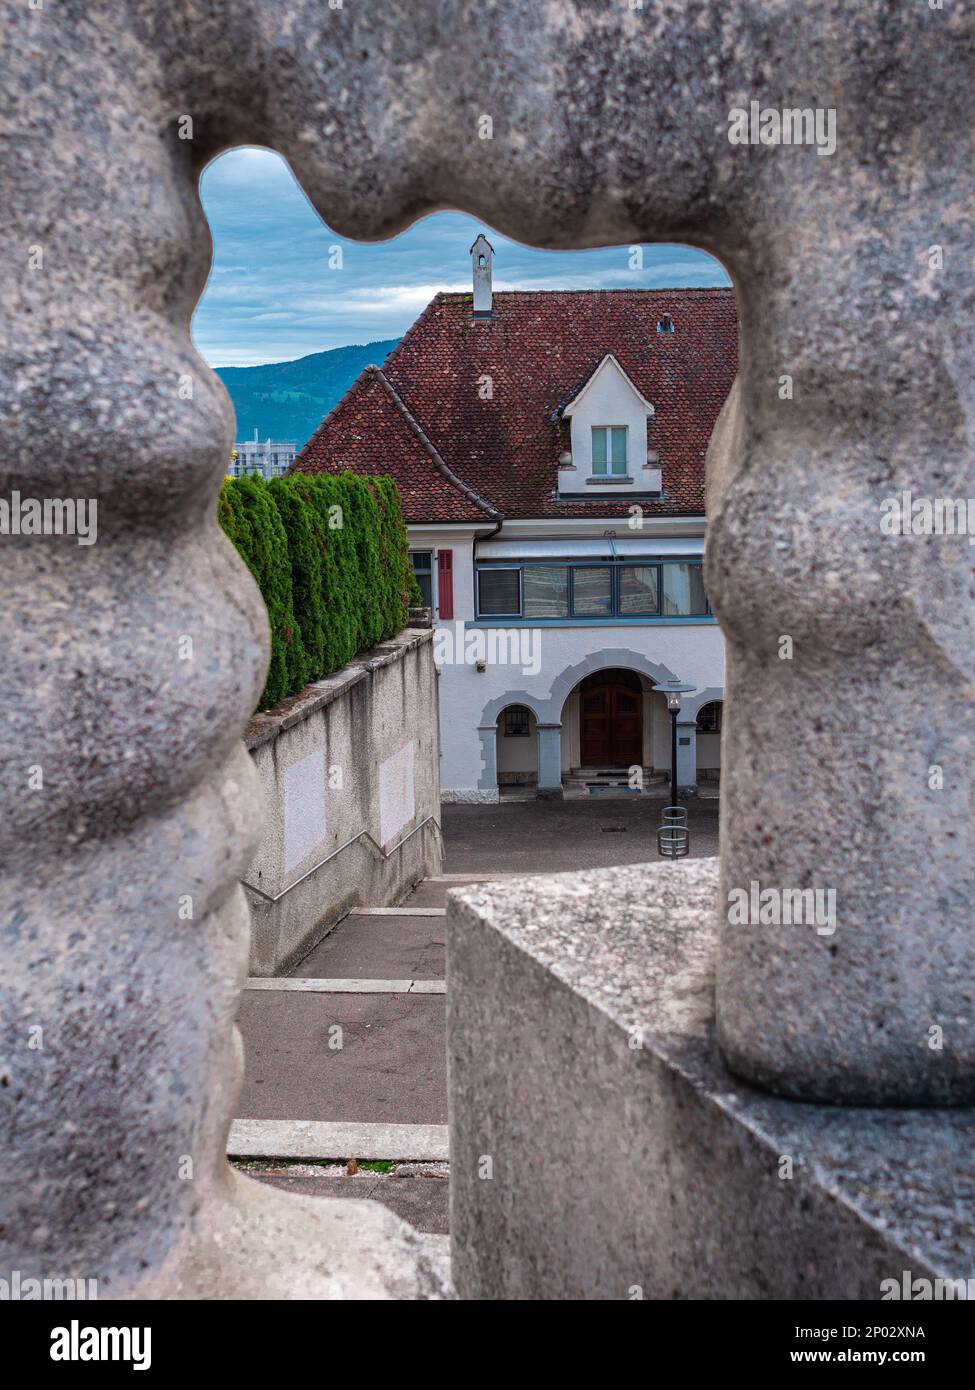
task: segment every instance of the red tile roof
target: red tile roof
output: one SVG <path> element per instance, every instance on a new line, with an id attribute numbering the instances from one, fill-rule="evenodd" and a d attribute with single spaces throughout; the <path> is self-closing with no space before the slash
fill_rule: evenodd
<path id="1" fill-rule="evenodd" d="M 492 319 L 473 321 L 470 294 L 437 294 L 380 369 L 367 368 L 325 420 L 294 462 L 296 470 L 391 473 L 401 489 L 408 522 L 486 520 L 498 517 L 571 517 L 628 515 L 626 498 L 556 498 L 558 459 L 569 443 L 568 422 L 553 418 L 611 352 L 657 413 L 648 423 L 648 447 L 659 452 L 664 494 L 659 501 L 640 501 L 646 515 L 696 515 L 704 511 L 704 460 L 713 427 L 737 372 L 738 324 L 731 289 L 678 289 L 674 290 L 528 291 L 494 293 Z M 673 333 L 657 333 L 656 324 L 665 313 L 674 321 Z M 483 376 L 492 379 L 489 400 L 479 390 Z"/>

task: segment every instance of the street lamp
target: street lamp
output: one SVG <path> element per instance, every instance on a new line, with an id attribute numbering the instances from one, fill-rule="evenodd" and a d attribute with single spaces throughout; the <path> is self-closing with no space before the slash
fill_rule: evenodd
<path id="1" fill-rule="evenodd" d="M 677 750 L 678 746 L 677 719 L 681 706 L 681 694 L 692 691 L 695 687 L 676 680 L 668 680 L 657 684 L 656 689 L 665 695 L 671 720 L 671 806 L 676 808 L 678 795 L 677 778 Z"/>

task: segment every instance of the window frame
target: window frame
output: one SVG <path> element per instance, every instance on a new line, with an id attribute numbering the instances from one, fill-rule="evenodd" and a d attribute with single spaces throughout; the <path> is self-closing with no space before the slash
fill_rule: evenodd
<path id="1" fill-rule="evenodd" d="M 662 610 L 662 561 L 635 562 L 628 560 L 617 564 L 616 589 L 614 615 L 623 619 L 638 619 L 644 617 L 664 617 Z M 621 579 L 623 569 L 643 569 L 655 571 L 656 604 L 655 608 L 623 612 L 621 608 Z"/>
<path id="2" fill-rule="evenodd" d="M 413 549 L 409 548 L 408 557 L 411 568 L 421 589 L 421 597 L 423 597 L 422 586 L 420 586 L 420 576 L 424 575 L 429 579 L 430 593 L 429 605 L 424 600 L 424 606 L 433 607 L 436 596 L 433 576 L 434 564 L 434 551 L 432 547 L 428 549 L 424 548 Z M 413 557 L 418 555 L 427 555 L 429 562 L 427 567 L 416 568 Z"/>
<path id="3" fill-rule="evenodd" d="M 613 572 L 613 565 L 609 562 L 594 562 L 592 563 L 581 563 L 570 566 L 569 579 L 569 616 L 574 619 L 611 619 L 617 615 L 616 600 L 616 578 Z M 609 611 L 577 612 L 575 605 L 575 575 L 577 570 L 610 570 L 609 603 Z"/>
<path id="4" fill-rule="evenodd" d="M 552 563 L 543 561 L 524 562 L 520 567 L 520 613 L 526 622 L 533 621 L 567 621 L 572 615 L 572 587 L 571 571 L 566 561 Z M 549 619 L 533 615 L 527 615 L 525 610 L 526 602 L 526 594 L 525 571 L 533 569 L 554 570 L 560 569 L 566 571 L 565 589 L 566 613 Z"/>
<path id="5" fill-rule="evenodd" d="M 494 618 L 504 618 L 521 620 L 524 609 L 523 576 L 524 564 L 513 564 L 509 562 L 503 563 L 476 565 L 476 600 L 475 609 L 477 617 Z M 499 570 L 514 571 L 518 577 L 518 611 L 508 612 L 486 611 L 481 608 L 481 575 L 486 571 L 497 571 Z"/>
<path id="6" fill-rule="evenodd" d="M 591 476 L 600 478 L 627 477 L 629 472 L 629 426 L 624 424 L 602 424 L 590 426 L 590 468 Z M 612 433 L 617 430 L 623 433 L 624 455 L 621 468 L 615 468 L 612 456 Z M 603 471 L 597 471 L 594 444 L 597 430 L 606 436 L 606 455 Z"/>
<path id="7" fill-rule="evenodd" d="M 713 611 L 705 592 L 705 609 L 702 613 L 668 614 L 663 611 L 664 597 L 664 567 L 668 565 L 688 565 L 703 568 L 703 560 L 697 557 L 640 557 L 626 556 L 611 560 L 597 560 L 587 557 L 571 557 L 560 560 L 491 561 L 475 562 L 475 622 L 493 623 L 507 620 L 527 625 L 600 623 L 609 622 L 635 623 L 653 621 L 677 623 L 687 621 L 713 620 Z M 567 572 L 569 608 L 567 616 L 554 618 L 529 618 L 524 615 L 525 582 L 524 571 L 537 565 L 544 569 L 565 568 Z M 578 613 L 575 608 L 574 571 L 581 569 L 602 569 L 611 570 L 611 604 L 608 613 Z M 480 576 L 487 570 L 515 570 L 518 574 L 518 611 L 506 613 L 488 612 L 481 608 Z M 656 574 L 657 607 L 640 612 L 620 612 L 621 571 L 628 568 L 654 570 Z"/>
<path id="8" fill-rule="evenodd" d="M 723 720 L 723 699 L 716 699 L 705 702 L 698 711 L 695 725 L 697 733 L 703 736 L 713 735 L 720 736 L 722 732 Z M 712 728 L 701 728 L 701 716 L 707 709 L 716 708 L 718 712 Z"/>
<path id="9" fill-rule="evenodd" d="M 510 738 L 531 737 L 531 710 L 525 705 L 512 705 L 506 707 L 504 711 L 504 738 Z M 514 730 L 511 727 L 512 715 L 524 716 L 524 729 Z"/>

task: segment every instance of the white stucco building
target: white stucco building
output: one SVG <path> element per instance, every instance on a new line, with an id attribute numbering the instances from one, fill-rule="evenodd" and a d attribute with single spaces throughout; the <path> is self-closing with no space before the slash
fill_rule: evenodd
<path id="1" fill-rule="evenodd" d="M 256 471 L 267 479 L 281 476 L 293 465 L 297 452 L 297 446 L 294 442 L 273 441 L 269 438 L 262 442 L 258 437 L 258 432 L 255 428 L 253 441 L 236 441 L 229 471 L 231 476 L 238 477 L 248 475 Z"/>
<path id="2" fill-rule="evenodd" d="M 296 468 L 393 474 L 403 495 L 414 568 L 437 625 L 443 789 L 446 798 L 491 801 L 512 787 L 533 788 L 542 796 L 584 795 L 614 779 L 648 787 L 670 771 L 670 722 L 659 682 L 676 679 L 687 685 L 678 724 L 678 781 L 685 790 L 718 778 L 724 647 L 703 587 L 705 451 L 737 368 L 737 319 L 730 289 L 491 292 L 493 249 L 482 235 L 471 249 L 475 294 L 438 294 L 382 367 L 367 369 L 298 457 Z"/>

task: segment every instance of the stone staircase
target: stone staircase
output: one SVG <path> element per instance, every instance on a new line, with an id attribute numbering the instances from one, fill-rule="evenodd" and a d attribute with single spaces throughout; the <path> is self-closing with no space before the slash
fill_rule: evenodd
<path id="1" fill-rule="evenodd" d="M 445 1236 L 447 1228 L 447 1101 L 445 1025 L 445 896 L 450 886 L 516 876 L 505 873 L 457 873 L 422 879 L 394 907 L 363 907 L 349 913 L 287 976 L 248 979 L 237 1019 L 244 1043 L 245 1078 L 228 1142 L 228 1157 L 254 1177 L 307 1195 L 366 1196 L 383 1202 L 429 1236 Z"/>
<path id="2" fill-rule="evenodd" d="M 647 766 L 643 768 L 643 791 L 629 787 L 629 769 L 593 767 L 576 767 L 563 780 L 563 795 L 569 797 L 600 795 L 655 795 L 667 788 L 667 775 Z"/>

